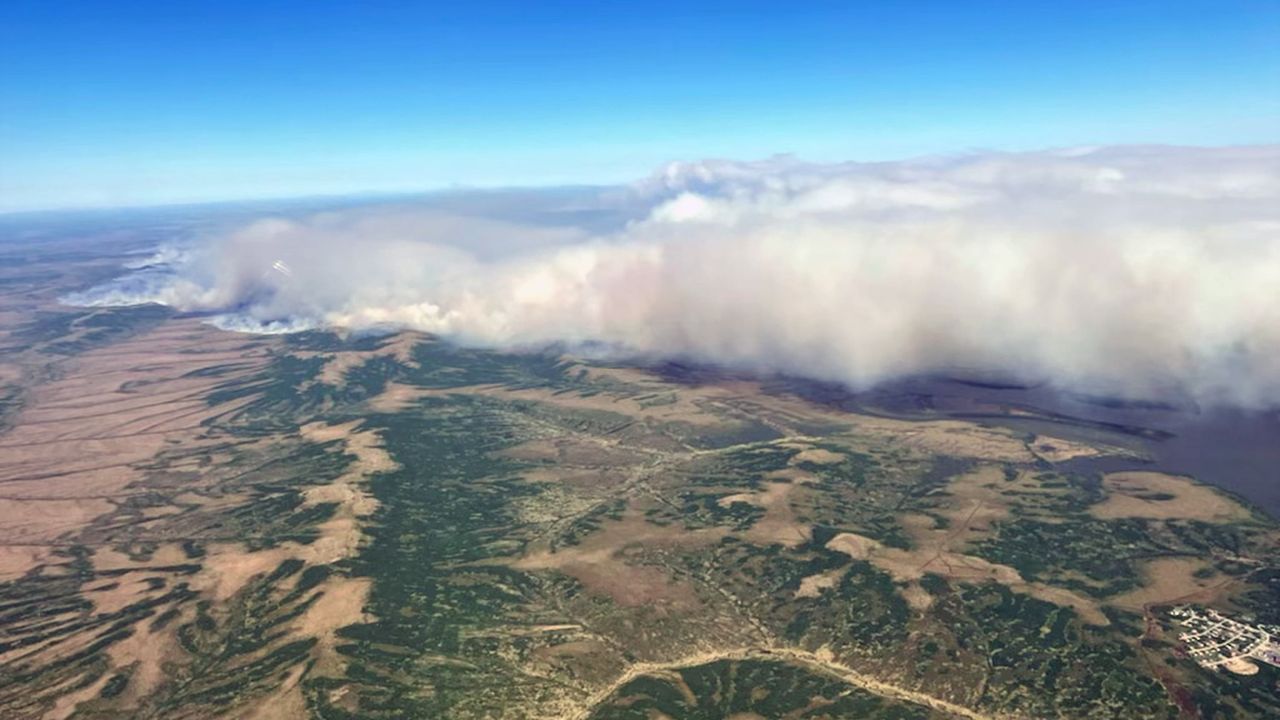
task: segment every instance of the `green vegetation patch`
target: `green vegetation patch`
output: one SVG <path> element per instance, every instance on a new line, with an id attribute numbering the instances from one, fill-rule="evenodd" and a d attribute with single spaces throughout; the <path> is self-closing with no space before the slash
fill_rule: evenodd
<path id="1" fill-rule="evenodd" d="M 641 676 L 621 687 L 589 716 L 594 720 L 649 720 L 656 717 L 680 718 L 684 720 L 725 720 L 736 717 L 793 718 L 857 718 L 861 720 L 939 720 L 946 716 L 920 706 L 875 695 L 834 677 L 783 662 L 751 659 L 747 660 L 722 660 L 665 673 Z"/>

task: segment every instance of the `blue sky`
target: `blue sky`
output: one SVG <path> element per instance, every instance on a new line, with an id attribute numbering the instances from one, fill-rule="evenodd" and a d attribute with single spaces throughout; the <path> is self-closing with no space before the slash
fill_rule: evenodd
<path id="1" fill-rule="evenodd" d="M 445 187 L 608 182 L 638 178 L 668 160 L 794 153 L 811 160 L 880 159 L 978 149 L 1019 149 L 1113 143 L 1248 144 L 1280 140 L 1280 2 L 856 2 L 515 2 L 511 3 L 273 2 L 7 2 L 0 4 L 0 210 L 139 204 Z"/>

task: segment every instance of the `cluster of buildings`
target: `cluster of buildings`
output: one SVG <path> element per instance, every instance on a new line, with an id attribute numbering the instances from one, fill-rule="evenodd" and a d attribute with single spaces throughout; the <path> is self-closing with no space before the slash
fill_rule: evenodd
<path id="1" fill-rule="evenodd" d="M 1186 646 L 1190 657 L 1205 668 L 1222 669 L 1244 675 L 1251 675 L 1258 672 L 1257 661 L 1280 667 L 1280 626 L 1242 622 L 1225 616 L 1213 609 L 1184 605 L 1173 608 L 1169 613 L 1183 629 L 1179 636 Z"/>

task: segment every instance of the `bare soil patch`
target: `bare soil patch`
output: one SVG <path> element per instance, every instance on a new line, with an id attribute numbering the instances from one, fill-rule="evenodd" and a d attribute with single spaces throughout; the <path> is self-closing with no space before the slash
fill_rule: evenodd
<path id="1" fill-rule="evenodd" d="M 140 625 L 133 635 L 111 646 L 108 651 L 113 666 L 118 669 L 134 666 L 129 683 L 125 691 L 125 698 L 140 700 L 150 695 L 166 679 L 165 664 L 180 657 L 181 653 L 172 635 L 163 631 L 152 632 Z"/>
<path id="2" fill-rule="evenodd" d="M 9 499 L 0 498 L 0 542 L 9 543 L 23 542 L 42 543 L 55 540 L 65 535 L 79 530 L 90 521 L 113 510 L 116 506 L 107 500 L 99 498 L 87 499 L 63 499 L 43 500 Z"/>
<path id="3" fill-rule="evenodd" d="M 420 398 L 427 395 L 424 389 L 411 385 L 389 382 L 382 393 L 367 402 L 370 410 L 380 413 L 396 413 L 404 410 Z"/>
<path id="4" fill-rule="evenodd" d="M 305 503 L 309 505 L 332 502 L 338 504 L 333 517 L 319 526 L 320 537 L 308 547 L 308 554 L 324 564 L 355 556 L 364 536 L 360 521 L 374 512 L 378 503 L 365 489 L 366 480 L 372 474 L 394 470 L 399 467 L 386 451 L 377 432 L 359 429 L 359 420 L 337 425 L 314 423 L 304 426 L 301 430 L 303 437 L 309 441 L 322 443 L 341 440 L 343 451 L 355 457 L 348 471 L 329 484 L 310 488 L 305 492 Z"/>
<path id="5" fill-rule="evenodd" d="M 876 437 L 878 442 L 915 448 L 936 454 L 998 462 L 1033 462 L 1036 458 L 1019 436 L 1012 431 L 999 428 L 990 428 L 960 421 L 906 421 L 867 416 L 846 416 L 853 422 L 855 433 Z"/>
<path id="6" fill-rule="evenodd" d="M 323 352 L 303 351 L 293 353 L 303 359 L 319 357 L 325 359 L 325 363 L 318 378 L 319 382 L 338 387 L 345 385 L 347 372 L 378 357 L 391 357 L 402 364 L 412 367 L 417 367 L 413 357 L 413 349 L 427 338 L 422 333 L 411 331 L 402 331 L 384 342 L 376 349 L 367 351 L 351 350 L 341 350 L 334 352 Z"/>
<path id="7" fill-rule="evenodd" d="M 1014 568 L 964 553 L 970 543 L 989 535 L 994 522 L 1009 515 L 1007 499 L 1002 496 L 1003 472 L 998 466 L 981 466 L 973 472 L 956 478 L 947 486 L 951 496 L 950 505 L 944 512 L 950 522 L 944 527 L 937 527 L 933 517 L 917 514 L 906 514 L 898 518 L 912 537 L 912 550 L 887 547 L 872 539 L 853 533 L 841 533 L 830 540 L 826 547 L 872 563 L 900 582 L 915 583 L 927 573 L 935 573 L 959 582 L 998 582 L 1015 591 L 1075 609 L 1086 622 L 1103 626 L 1109 623 L 1094 600 L 1074 592 L 1037 582 L 1027 582 Z M 920 606 L 927 602 L 918 592 L 913 598 L 904 593 L 904 597 Z"/>
<path id="8" fill-rule="evenodd" d="M 1223 664 L 1222 667 L 1227 670 L 1238 675 L 1249 676 L 1259 673 L 1259 667 L 1253 662 L 1247 659 L 1238 657 L 1230 660 Z"/>
<path id="9" fill-rule="evenodd" d="M 844 573 L 845 569 L 841 568 L 834 570 L 806 577 L 802 579 L 799 587 L 795 593 L 795 598 L 817 597 L 825 590 L 836 587 Z"/>
<path id="10" fill-rule="evenodd" d="M 245 720 L 303 720 L 310 717 L 300 683 L 306 667 L 302 665 L 292 670 L 278 689 L 267 697 L 254 703 Z"/>
<path id="11" fill-rule="evenodd" d="M 298 554 L 296 547 L 287 547 L 283 544 L 274 548 L 251 552 L 238 543 L 218 543 L 207 546 L 206 555 L 202 560 L 203 569 L 193 578 L 192 587 L 208 593 L 219 603 L 232 597 L 253 578 L 271 572 L 282 562 Z"/>
<path id="12" fill-rule="evenodd" d="M 822 465 L 837 464 L 842 462 L 847 458 L 844 454 L 832 451 L 824 448 L 814 447 L 808 447 L 793 457 L 792 464 L 805 463 L 811 463 Z"/>
<path id="13" fill-rule="evenodd" d="M 370 620 L 364 610 L 372 582 L 369 578 L 356 578 L 341 577 L 331 579 L 321 585 L 321 595 L 299 620 L 296 630 L 299 634 L 318 638 L 317 672 L 325 675 L 336 676 L 341 674 L 344 662 L 334 649 L 338 640 L 336 634 L 338 630 L 349 625 Z"/>
<path id="14" fill-rule="evenodd" d="M 143 475 L 140 468 L 173 442 L 191 446 L 205 441 L 202 422 L 238 407 L 239 402 L 210 407 L 205 397 L 217 384 L 263 367 L 271 340 L 251 340 L 189 320 L 166 322 L 150 331 L 109 346 L 86 352 L 63 364 L 61 376 L 30 388 L 25 405 L 0 440 L 0 543 L 37 545 L 67 538 L 113 512 Z M 43 553 L 7 551 L 0 554 L 0 574 L 14 576 L 35 567 Z M 213 366 L 228 366 L 221 378 L 192 373 Z"/>
<path id="15" fill-rule="evenodd" d="M 1189 601 L 1192 597 L 1201 602 L 1220 593 L 1225 580 L 1220 576 L 1196 577 L 1195 572 L 1211 567 L 1211 562 L 1200 558 L 1166 557 L 1145 562 L 1141 569 L 1144 584 L 1139 588 L 1113 598 L 1110 602 L 1118 606 L 1140 610 L 1146 605 L 1171 603 L 1177 601 Z"/>
<path id="16" fill-rule="evenodd" d="M 156 578 L 163 579 L 163 575 L 152 575 L 140 573 L 134 573 L 109 582 L 99 582 L 84 588 L 85 597 L 93 603 L 95 614 L 109 614 L 120 610 L 129 605 L 140 601 L 153 592 L 147 581 Z"/>
<path id="17" fill-rule="evenodd" d="M 1206 485 L 1199 484 L 1187 478 L 1154 472 L 1114 472 L 1103 477 L 1108 496 L 1106 500 L 1091 507 L 1091 512 L 1097 517 L 1105 519 L 1124 518 L 1176 519 L 1193 519 L 1218 522 L 1249 518 L 1248 510 L 1229 497 Z"/>
<path id="18" fill-rule="evenodd" d="M 796 522 L 788 497 L 797 487 L 796 482 L 787 482 L 776 479 L 771 482 L 767 482 L 762 490 L 757 492 L 734 494 L 720 499 L 719 504 L 726 507 L 734 502 L 746 502 L 766 510 L 764 515 L 740 535 L 750 542 L 765 545 L 777 543 L 791 548 L 809 541 L 811 530 L 810 526 Z"/>
<path id="19" fill-rule="evenodd" d="M 923 587 L 919 582 L 910 582 L 902 589 L 901 594 L 909 606 L 913 609 L 922 612 L 926 610 L 934 604 L 934 597 L 927 591 Z"/>
<path id="20" fill-rule="evenodd" d="M 78 690 L 70 690 L 59 694 L 53 707 L 41 717 L 45 720 L 65 720 L 74 714 L 77 706 L 98 696 L 110 676 L 105 676 L 87 686 Z"/>
<path id="21" fill-rule="evenodd" d="M 1127 454 L 1124 450 L 1117 448 L 1103 449 L 1095 446 L 1054 437 L 1041 435 L 1036 437 L 1028 444 L 1032 452 L 1038 457 L 1052 463 L 1058 463 L 1079 458 L 1099 456 L 1105 454 Z"/>
<path id="22" fill-rule="evenodd" d="M 23 544 L 19 545 L 0 545 L 0 582 L 14 579 L 23 575 L 28 571 L 44 562 L 52 551 L 52 547 L 33 544 Z"/>
<path id="23" fill-rule="evenodd" d="M 526 570 L 555 570 L 575 578 L 591 592 L 609 597 L 621 606 L 660 605 L 677 609 L 691 609 L 699 605 L 695 590 L 687 581 L 673 579 L 665 570 L 655 566 L 629 562 L 624 552 L 633 548 L 651 548 L 704 545 L 716 542 L 727 532 L 722 528 L 688 531 L 681 527 L 656 525 L 635 514 L 628 514 L 620 520 L 605 522 L 600 529 L 587 536 L 580 545 L 559 549 L 555 552 L 541 551 L 531 553 L 512 564 L 516 568 Z"/>

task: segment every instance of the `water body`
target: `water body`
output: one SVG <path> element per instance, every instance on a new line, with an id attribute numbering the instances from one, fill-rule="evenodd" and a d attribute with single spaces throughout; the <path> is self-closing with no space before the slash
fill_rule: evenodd
<path id="1" fill-rule="evenodd" d="M 1119 458 L 1075 462 L 1070 468 L 1105 472 L 1126 469 L 1147 469 L 1189 475 L 1233 493 L 1280 519 L 1280 411 L 1250 411 L 1235 409 L 1203 409 L 1184 403 L 1131 403 L 1064 392 L 1051 387 L 979 382 L 934 377 L 903 379 L 865 392 L 837 395 L 839 405 L 909 419 L 941 416 L 979 421 L 1023 431 L 1114 444 L 1137 450 L 1150 459 L 1146 463 Z"/>

